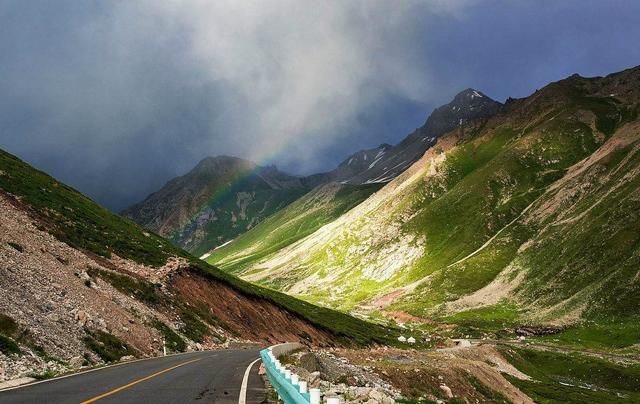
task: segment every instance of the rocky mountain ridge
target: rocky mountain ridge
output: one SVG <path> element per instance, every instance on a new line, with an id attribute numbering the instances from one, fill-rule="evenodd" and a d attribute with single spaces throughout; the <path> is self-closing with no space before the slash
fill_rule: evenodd
<path id="1" fill-rule="evenodd" d="M 396 145 L 383 144 L 373 149 L 359 151 L 345 159 L 335 170 L 325 173 L 310 176 L 308 180 L 313 184 L 324 183 L 332 181 L 353 184 L 385 183 L 391 181 L 419 159 L 430 147 L 434 145 L 440 136 L 470 121 L 488 118 L 494 115 L 500 111 L 503 105 L 479 91 L 469 88 L 457 94 L 450 102 L 435 109 L 428 117 L 424 125 L 418 128 Z"/>

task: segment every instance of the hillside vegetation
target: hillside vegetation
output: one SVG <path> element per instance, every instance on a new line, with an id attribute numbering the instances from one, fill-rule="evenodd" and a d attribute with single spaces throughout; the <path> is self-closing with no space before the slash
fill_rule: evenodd
<path id="1" fill-rule="evenodd" d="M 267 326 L 276 311 L 280 311 L 284 321 L 301 321 L 324 336 L 317 340 L 362 344 L 390 340 L 389 330 L 329 309 L 318 307 L 292 297 L 248 283 L 225 273 L 191 256 L 186 252 L 175 247 L 168 241 L 101 207 L 72 188 L 37 170 L 10 154 L 0 150 L 0 192 L 16 207 L 30 216 L 35 227 L 33 231 L 41 231 L 52 234 L 58 240 L 89 257 L 104 268 L 100 270 L 88 270 L 87 286 L 99 278 L 121 291 L 150 306 L 169 304 L 187 327 L 190 321 L 196 327 L 203 322 L 228 328 L 236 333 L 249 332 L 255 338 L 268 340 L 272 337 L 267 330 L 261 331 L 254 326 L 252 331 L 245 322 L 252 316 Z M 192 295 L 190 279 L 200 279 L 204 284 L 215 288 L 210 291 L 212 299 L 216 293 L 227 293 L 227 301 L 209 301 L 206 296 Z M 229 304 L 237 317 L 228 317 L 226 321 L 218 322 L 203 311 L 196 308 L 198 304 L 221 317 L 227 315 L 225 307 Z M 171 298 L 164 289 L 154 287 L 154 282 L 162 282 L 175 289 L 176 300 L 164 301 Z M 6 248 L 21 257 L 32 255 L 28 250 L 23 253 L 10 245 L 15 241 L 8 240 Z M 64 258 L 59 258 L 61 263 L 68 266 Z M 244 308 L 250 312 L 234 312 Z"/>
<path id="2" fill-rule="evenodd" d="M 373 315 L 402 312 L 419 318 L 444 317 L 468 310 L 477 310 L 478 324 L 484 318 L 515 324 L 522 322 L 572 324 L 581 320 L 633 324 L 639 317 L 640 265 L 640 123 L 638 119 L 640 96 L 640 67 L 601 78 L 583 78 L 576 75 L 543 88 L 525 99 L 508 100 L 502 112 L 489 119 L 470 122 L 442 137 L 416 164 L 355 208 L 301 240 L 243 269 L 242 277 L 298 296 L 306 300 L 346 311 L 361 311 Z M 235 263 L 220 261 L 223 267 L 236 271 Z"/>
<path id="3" fill-rule="evenodd" d="M 314 232 L 322 226 L 336 219 L 343 214 L 360 203 L 374 192 L 381 188 L 382 184 L 352 185 L 331 183 L 318 187 L 282 210 L 271 216 L 251 231 L 242 235 L 229 244 L 213 251 L 207 262 L 224 267 L 226 271 L 235 273 L 240 271 Z"/>

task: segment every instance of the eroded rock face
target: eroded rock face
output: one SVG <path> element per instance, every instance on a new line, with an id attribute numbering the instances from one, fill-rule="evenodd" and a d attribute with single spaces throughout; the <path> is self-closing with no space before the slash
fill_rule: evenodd
<path id="1" fill-rule="evenodd" d="M 0 191 L 0 295 L 8 298 L 0 299 L 0 314 L 12 319 L 20 331 L 28 333 L 29 338 L 18 342 L 23 355 L 0 355 L 0 363 L 5 372 L 0 377 L 0 381 L 20 377 L 33 372 L 37 373 L 47 370 L 58 372 L 83 366 L 86 361 L 83 357 L 84 352 L 93 362 L 101 361 L 85 344 L 86 329 L 108 331 L 130 345 L 142 355 L 153 355 L 152 340 L 160 336 L 158 331 L 143 324 L 155 318 L 168 322 L 173 321 L 163 313 L 155 311 L 137 300 L 120 292 L 100 279 L 90 277 L 87 271 L 90 267 L 108 271 L 118 267 L 103 260 L 96 260 L 58 240 L 49 234 L 38 229 L 36 222 Z M 42 346 L 48 355 L 59 359 L 62 363 L 48 361 L 33 351 L 35 346 Z M 131 324 L 126 320 L 134 316 L 139 318 L 138 324 Z M 12 247 L 9 243 L 21 246 L 22 252 Z M 128 324 L 128 332 L 123 329 L 123 324 Z"/>
<path id="2" fill-rule="evenodd" d="M 325 331 L 319 330 L 296 316 L 282 310 L 270 302 L 246 298 L 241 294 L 227 285 L 208 278 L 201 274 L 194 271 L 185 270 L 172 274 L 170 281 L 170 286 L 183 296 L 187 297 L 187 301 L 193 305 L 205 305 L 214 316 L 230 326 L 236 332 L 244 338 L 275 343 L 286 341 L 297 341 L 308 344 L 323 345 L 333 345 L 333 337 Z"/>
<path id="3" fill-rule="evenodd" d="M 181 336 L 185 343 L 185 349 L 201 350 L 218 346 L 226 340 L 282 341 L 311 340 L 320 344 L 331 343 L 331 336 L 315 328 L 303 320 L 264 300 L 243 295 L 228 285 L 203 275 L 190 267 L 185 258 L 169 258 L 166 264 L 157 268 L 143 265 L 113 255 L 108 259 L 77 250 L 40 229 L 37 219 L 20 201 L 0 191 L 0 297 L 0 313 L 16 329 L 12 334 L 21 353 L 0 353 L 0 382 L 46 371 L 63 372 L 103 361 L 88 344 L 87 339 L 106 334 L 113 336 L 129 346 L 138 356 L 151 356 L 160 353 L 163 335 L 155 325 L 158 321 Z M 220 322 L 215 324 L 199 318 L 212 332 L 201 341 L 193 341 L 183 330 L 184 323 L 182 317 L 186 302 L 205 305 Z M 50 356 L 59 361 L 49 361 Z"/>

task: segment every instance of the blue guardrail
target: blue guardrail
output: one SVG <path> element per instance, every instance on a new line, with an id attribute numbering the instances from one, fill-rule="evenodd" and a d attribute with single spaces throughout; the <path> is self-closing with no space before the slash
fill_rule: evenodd
<path id="1" fill-rule="evenodd" d="M 284 373 L 282 373 L 276 369 L 275 364 L 270 358 L 268 349 L 263 349 L 260 353 L 261 358 L 266 370 L 267 377 L 272 385 L 286 404 L 310 404 L 310 398 L 309 393 L 300 393 L 298 386 L 294 385 L 284 377 Z"/>

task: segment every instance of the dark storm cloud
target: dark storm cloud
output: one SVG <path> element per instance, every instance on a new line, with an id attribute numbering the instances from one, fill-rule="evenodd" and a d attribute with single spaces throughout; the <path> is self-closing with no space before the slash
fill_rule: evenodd
<path id="1" fill-rule="evenodd" d="M 41 1 L 0 1 L 0 146 L 60 178 L 116 210 L 160 187 L 168 178 L 183 173 L 206 155 L 233 154 L 303 173 L 329 168 L 353 151 L 385 142 L 395 143 L 423 121 L 430 110 L 464 88 L 473 86 L 502 101 L 507 95 L 524 96 L 548 82 L 576 72 L 586 75 L 600 75 L 640 63 L 639 30 L 635 17 L 640 14 L 640 2 L 630 1 L 330 1 L 326 2 L 276 1 Z"/>

